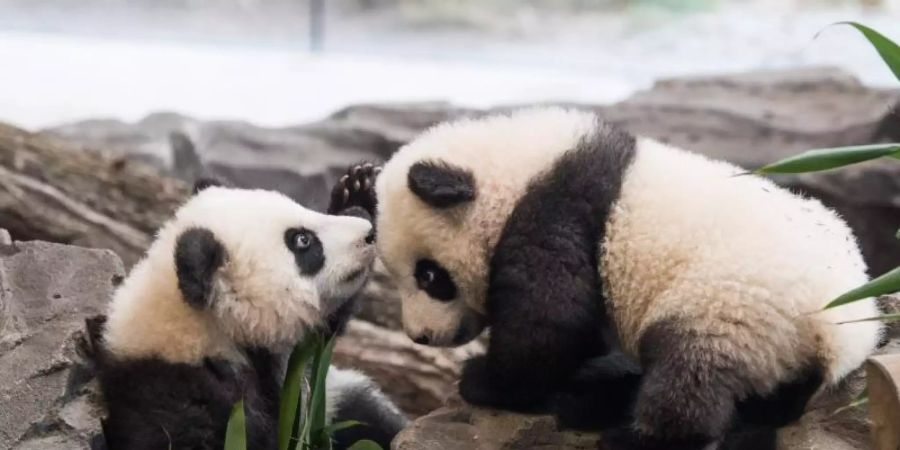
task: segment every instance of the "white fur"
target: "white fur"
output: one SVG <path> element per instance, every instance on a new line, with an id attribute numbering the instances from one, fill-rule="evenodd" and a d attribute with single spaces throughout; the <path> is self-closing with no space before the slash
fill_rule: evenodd
<path id="1" fill-rule="evenodd" d="M 681 318 L 695 331 L 724 337 L 708 339 L 709 344 L 741 357 L 753 368 L 754 390 L 764 392 L 789 373 L 814 359 L 822 362 L 832 383 L 860 364 L 875 347 L 881 329 L 877 322 L 841 325 L 835 322 L 878 315 L 873 299 L 821 312 L 822 306 L 837 295 L 868 280 L 854 236 L 843 221 L 816 201 L 803 199 L 758 176 L 735 177 L 737 167 L 640 138 L 635 161 L 627 171 L 620 200 L 614 205 L 602 249 L 601 271 L 614 317 L 626 350 L 635 356 L 638 338 L 650 323 L 665 318 Z M 489 260 L 504 223 L 529 182 L 597 125 L 594 114 L 553 109 L 541 109 L 440 125 L 403 148 L 387 163 L 375 186 L 379 200 L 378 253 L 401 290 L 404 329 L 413 337 L 430 330 L 433 344 L 447 344 L 465 317 L 484 313 Z M 443 161 L 472 171 L 477 185 L 477 198 L 472 202 L 444 210 L 435 210 L 418 199 L 407 187 L 408 167 L 421 160 Z M 416 259 L 432 257 L 448 270 L 459 288 L 459 301 L 439 302 L 417 289 L 413 275 Z"/>
<path id="2" fill-rule="evenodd" d="M 249 345 L 281 350 L 302 339 L 311 328 L 322 323 L 327 315 L 360 288 L 366 276 L 347 283 L 343 278 L 361 268 L 369 270 L 375 252 L 364 241 L 372 226 L 360 218 L 325 215 L 306 209 L 285 196 L 271 191 L 210 187 L 189 199 L 161 229 L 143 260 L 137 264 L 115 294 L 109 310 L 105 341 L 114 355 L 130 357 L 155 356 L 170 362 L 192 363 L 211 356 L 240 359 L 239 347 Z M 214 276 L 215 290 L 211 308 L 199 309 L 186 304 L 179 290 L 174 261 L 175 242 L 181 233 L 193 227 L 208 228 L 227 252 L 226 261 Z M 325 266 L 313 277 L 303 276 L 285 242 L 285 232 L 291 228 L 306 228 L 316 233 L 323 244 L 326 259 Z"/>
<path id="3" fill-rule="evenodd" d="M 436 332 L 430 337 L 433 345 L 449 344 L 466 314 L 476 318 L 484 313 L 489 258 L 506 219 L 524 191 L 526 185 L 540 171 L 545 169 L 562 153 L 572 148 L 583 135 L 590 131 L 594 123 L 593 116 L 558 109 L 521 111 L 514 116 L 495 116 L 479 120 L 464 120 L 435 127 L 398 151 L 385 166 L 376 183 L 376 192 L 378 199 L 378 250 L 383 262 L 396 281 L 402 300 L 402 315 L 405 330 L 411 337 L 420 336 L 426 329 Z M 429 207 L 410 192 L 407 186 L 407 174 L 411 165 L 423 159 L 443 161 L 472 172 L 476 181 L 478 194 L 473 202 L 439 211 Z M 437 260 L 452 274 L 459 290 L 457 300 L 452 302 L 437 302 L 416 287 L 414 269 L 417 260 L 425 257 Z"/>
<path id="4" fill-rule="evenodd" d="M 636 159 L 627 172 L 621 195 L 611 215 L 602 247 L 601 273 L 605 279 L 610 308 L 626 351 L 636 356 L 639 337 L 647 326 L 661 319 L 676 318 L 716 342 L 719 350 L 739 355 L 755 373 L 749 377 L 759 384 L 752 389 L 767 392 L 778 381 L 814 358 L 824 363 L 829 380 L 835 381 L 860 364 L 877 344 L 881 326 L 876 322 L 838 325 L 834 323 L 879 315 L 874 300 L 865 300 L 821 313 L 822 306 L 837 296 L 867 281 L 866 268 L 852 232 L 836 214 L 815 200 L 801 198 L 758 176 L 735 176 L 744 170 L 647 139 L 638 140 Z"/>

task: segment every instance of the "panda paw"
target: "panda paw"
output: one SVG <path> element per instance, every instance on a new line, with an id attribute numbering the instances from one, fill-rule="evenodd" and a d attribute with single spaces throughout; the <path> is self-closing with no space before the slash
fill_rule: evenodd
<path id="1" fill-rule="evenodd" d="M 468 403 L 480 406 L 491 407 L 521 412 L 530 413 L 545 412 L 548 408 L 546 399 L 530 386 L 521 386 L 520 388 L 505 386 L 501 388 L 494 380 L 488 368 L 487 359 L 484 355 L 469 359 L 465 364 L 459 385 L 460 396 Z"/>
<path id="2" fill-rule="evenodd" d="M 333 187 L 328 212 L 330 214 L 342 214 L 363 216 L 358 213 L 364 211 L 370 220 L 374 218 L 377 201 L 374 188 L 374 182 L 382 168 L 371 163 L 362 163 L 351 166 Z"/>
<path id="3" fill-rule="evenodd" d="M 460 396 L 467 402 L 471 404 L 485 406 L 494 406 L 494 398 L 489 381 L 487 366 L 487 359 L 483 355 L 469 359 L 465 364 L 462 373 L 459 385 Z"/>
<path id="4" fill-rule="evenodd" d="M 602 442 L 607 450 L 720 450 L 718 442 L 706 439 L 694 438 L 685 438 L 667 439 L 656 437 L 652 437 L 636 431 L 632 426 L 623 426 L 607 430 L 602 432 Z"/>

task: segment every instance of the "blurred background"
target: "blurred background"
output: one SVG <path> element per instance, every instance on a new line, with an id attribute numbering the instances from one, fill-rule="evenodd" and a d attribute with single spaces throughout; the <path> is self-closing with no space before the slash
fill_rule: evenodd
<path id="1" fill-rule="evenodd" d="M 826 26 L 841 20 L 859 20 L 895 38 L 900 37 L 900 0 L 0 0 L 0 119 L 33 129 L 94 116 L 136 120 L 154 111 L 169 110 L 205 119 L 241 119 L 262 125 L 279 126 L 317 119 L 353 102 L 446 100 L 458 105 L 476 107 L 550 100 L 604 103 L 622 99 L 664 77 L 822 64 L 843 66 L 871 85 L 886 85 L 893 79 L 869 45 L 849 28 Z"/>

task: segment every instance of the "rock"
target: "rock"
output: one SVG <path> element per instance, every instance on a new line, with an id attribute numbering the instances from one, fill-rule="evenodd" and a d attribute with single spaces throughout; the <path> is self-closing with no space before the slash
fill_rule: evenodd
<path id="1" fill-rule="evenodd" d="M 484 450 L 507 449 L 596 449 L 601 436 L 596 434 L 559 430 L 552 416 L 518 414 L 480 408 L 466 404 L 455 394 L 450 396 L 446 406 L 416 420 L 394 440 L 393 450 L 440 450 L 473 449 Z M 778 448 L 782 450 L 864 450 L 872 448 L 866 408 L 848 407 L 865 390 L 865 369 L 859 368 L 845 378 L 837 388 L 822 391 L 812 398 L 801 421 L 778 431 Z M 900 323 L 891 323 L 887 329 L 885 345 L 878 350 L 878 354 L 895 354 L 900 352 Z M 900 311 L 900 295 L 879 298 L 883 310 L 891 313 Z"/>
<path id="2" fill-rule="evenodd" d="M 483 353 L 485 347 L 478 341 L 455 349 L 427 347 L 415 344 L 403 333 L 358 320 L 353 320 L 348 325 L 346 332 L 337 342 L 334 353 L 334 361 L 338 366 L 356 368 L 371 376 L 397 404 L 403 411 L 413 417 L 417 417 L 444 405 L 449 394 L 456 391 L 455 384 L 461 373 L 462 362 L 475 354 Z"/>
<path id="3" fill-rule="evenodd" d="M 12 244 L 12 239 L 10 234 L 7 230 L 0 228 L 0 246 L 7 246 Z"/>
<path id="4" fill-rule="evenodd" d="M 115 284 L 121 281 L 124 274 L 122 262 L 110 250 L 98 250 L 41 242 L 17 242 L 0 246 L 0 448 L 23 449 L 87 449 L 99 431 L 99 393 L 88 368 L 76 351 L 86 318 L 102 312 Z"/>
<path id="5" fill-rule="evenodd" d="M 480 408 L 465 404 L 455 395 L 448 405 L 416 420 L 411 426 L 401 432 L 392 443 L 393 450 L 504 450 L 508 449 L 537 450 L 554 449 L 583 450 L 594 450 L 598 448 L 599 436 L 595 434 L 569 431 L 559 431 L 554 418 L 548 415 L 526 415 Z"/>

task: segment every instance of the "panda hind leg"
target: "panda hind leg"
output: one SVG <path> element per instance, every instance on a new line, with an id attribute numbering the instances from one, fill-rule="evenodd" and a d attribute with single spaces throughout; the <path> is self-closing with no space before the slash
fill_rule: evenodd
<path id="1" fill-rule="evenodd" d="M 736 412 L 736 399 L 744 383 L 742 365 L 734 356 L 714 348 L 710 339 L 687 332 L 677 320 L 664 320 L 649 326 L 641 339 L 639 348 L 644 375 L 634 405 L 634 424 L 604 434 L 604 443 L 611 449 L 667 449 L 696 450 L 716 448 L 731 428 Z"/>

